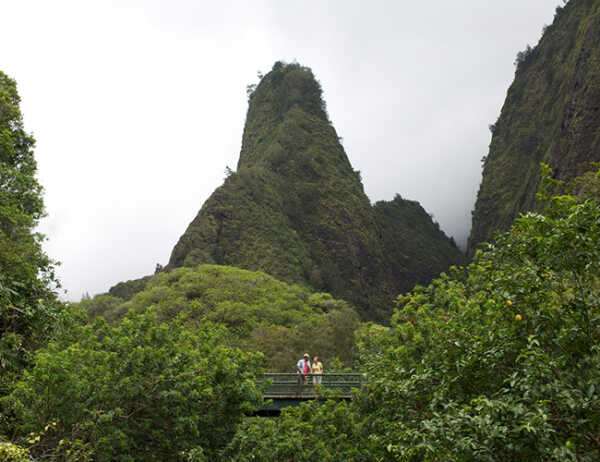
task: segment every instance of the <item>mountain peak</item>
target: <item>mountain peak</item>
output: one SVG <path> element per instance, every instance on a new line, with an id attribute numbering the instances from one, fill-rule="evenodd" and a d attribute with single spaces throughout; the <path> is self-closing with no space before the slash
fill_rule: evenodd
<path id="1" fill-rule="evenodd" d="M 249 95 L 249 103 L 238 168 L 253 164 L 256 159 L 257 150 L 263 154 L 259 160 L 264 160 L 265 150 L 260 148 L 267 145 L 274 129 L 279 123 L 302 116 L 306 118 L 313 118 L 330 125 L 325 103 L 322 96 L 322 88 L 311 69 L 296 63 L 287 64 L 279 61 L 274 64 L 271 71 L 264 76 L 256 87 Z"/>
<path id="2" fill-rule="evenodd" d="M 415 218 L 416 228 L 431 220 L 426 213 L 403 207 L 372 207 L 364 191 L 359 174 L 353 168 L 327 115 L 320 85 L 309 68 L 294 64 L 277 63 L 251 93 L 238 168 L 209 198 L 172 251 L 169 268 L 207 263 L 229 265 L 252 270 L 260 270 L 284 280 L 311 286 L 316 290 L 329 292 L 355 304 L 366 318 L 387 318 L 394 295 L 411 288 L 417 282 L 426 282 L 460 259 L 460 253 L 442 232 L 414 233 L 398 227 L 398 223 Z M 405 249 L 412 247 L 417 253 L 418 272 L 405 257 L 413 254 Z M 387 245 L 392 249 L 388 254 L 401 256 L 403 261 L 393 261 L 386 255 Z M 445 250 L 440 254 L 432 255 L 440 246 Z M 416 243 L 413 236 L 426 236 Z M 384 240 L 384 231 L 394 236 Z"/>

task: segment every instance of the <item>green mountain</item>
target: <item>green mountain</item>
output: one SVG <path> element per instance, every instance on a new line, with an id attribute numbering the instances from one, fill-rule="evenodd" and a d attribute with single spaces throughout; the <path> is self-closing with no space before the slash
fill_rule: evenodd
<path id="1" fill-rule="evenodd" d="M 408 292 L 414 287 L 415 283 L 426 284 L 435 276 L 447 270 L 450 262 L 455 262 L 462 257 L 457 257 L 457 250 L 453 238 L 449 240 L 439 226 L 418 202 L 403 199 L 398 195 L 391 201 L 378 201 L 373 208 L 387 265 L 398 292 Z"/>
<path id="2" fill-rule="evenodd" d="M 320 85 L 309 68 L 278 62 L 251 93 L 238 166 L 206 202 L 174 248 L 167 269 L 204 263 L 219 264 L 264 271 L 283 280 L 306 285 L 352 302 L 369 318 L 387 317 L 394 296 L 413 287 L 418 282 L 426 282 L 453 264 L 461 261 L 461 254 L 452 241 L 436 228 L 427 214 L 418 204 L 405 202 L 399 197 L 389 204 L 380 203 L 373 208 L 363 189 L 359 172 L 353 169 L 327 114 Z"/>
<path id="3" fill-rule="evenodd" d="M 471 253 L 477 244 L 490 239 L 495 232 L 507 229 L 518 214 L 535 208 L 535 194 L 540 176 L 540 162 L 544 161 L 552 167 L 554 176 L 562 180 L 572 178 L 590 169 L 591 163 L 600 161 L 600 2 L 596 0 L 571 0 L 567 5 L 558 8 L 553 24 L 547 27 L 538 45 L 534 48 L 529 47 L 518 55 L 515 79 L 509 90 L 498 121 L 491 128 L 493 132 L 489 153 L 484 162 L 483 178 L 475 207 L 469 247 Z"/>

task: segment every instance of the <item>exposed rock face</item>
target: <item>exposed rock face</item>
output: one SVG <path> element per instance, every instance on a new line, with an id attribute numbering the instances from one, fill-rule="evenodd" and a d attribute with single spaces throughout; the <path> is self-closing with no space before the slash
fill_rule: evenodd
<path id="1" fill-rule="evenodd" d="M 284 280 L 301 283 L 351 301 L 369 318 L 383 318 L 391 307 L 391 298 L 401 291 L 409 289 L 417 282 L 425 282 L 462 258 L 460 252 L 443 233 L 422 233 L 419 243 L 424 253 L 420 257 L 418 271 L 404 256 L 398 261 L 391 261 L 387 247 L 394 248 L 393 255 L 400 256 L 400 249 L 410 249 L 414 235 L 406 235 L 394 223 L 402 221 L 402 199 L 398 198 L 391 204 L 388 220 L 384 203 L 373 208 L 364 192 L 359 173 L 354 171 L 327 115 L 320 86 L 309 69 L 295 64 L 276 63 L 272 71 L 265 76 L 251 96 L 237 171 L 229 176 L 205 203 L 173 250 L 168 268 L 213 263 L 264 271 Z M 414 226 L 432 222 L 424 210 Z M 441 246 L 445 252 L 432 255 Z M 415 255 L 409 251 L 402 255 Z"/>
<path id="2" fill-rule="evenodd" d="M 544 161 L 552 165 L 556 178 L 569 179 L 588 170 L 592 162 L 600 161 L 600 0 L 571 0 L 564 8 L 559 9 L 552 25 L 547 28 L 537 47 L 520 54 L 515 79 L 509 90 L 500 116 L 494 127 L 489 153 L 484 164 L 483 177 L 473 216 L 473 224 L 469 245 L 471 253 L 479 242 L 489 240 L 496 231 L 506 230 L 519 213 L 533 209 L 540 171 L 540 162 Z"/>

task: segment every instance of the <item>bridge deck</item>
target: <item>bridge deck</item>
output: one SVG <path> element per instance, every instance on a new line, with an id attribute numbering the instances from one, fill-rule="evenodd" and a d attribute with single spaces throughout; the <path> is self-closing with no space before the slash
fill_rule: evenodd
<path id="1" fill-rule="evenodd" d="M 363 374 L 357 373 L 345 373 L 309 374 L 304 379 L 301 375 L 294 373 L 269 373 L 263 375 L 263 381 L 267 383 L 267 387 L 264 393 L 264 400 L 303 400 L 321 398 L 328 397 L 326 398 L 349 399 L 352 397 L 352 390 L 362 387 L 366 380 Z"/>

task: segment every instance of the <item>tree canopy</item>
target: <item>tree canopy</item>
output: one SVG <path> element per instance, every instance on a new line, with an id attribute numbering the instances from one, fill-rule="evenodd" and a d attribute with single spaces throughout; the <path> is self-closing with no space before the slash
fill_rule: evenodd
<path id="1" fill-rule="evenodd" d="M 297 358 L 305 351 L 319 355 L 327 364 L 332 362 L 348 366 L 352 364 L 354 352 L 354 332 L 359 325 L 359 318 L 356 312 L 347 302 L 335 299 L 327 293 L 315 293 L 304 287 L 283 282 L 263 273 L 216 265 L 202 265 L 194 267 L 186 267 L 160 273 L 147 280 L 143 289 L 127 301 L 107 294 L 95 297 L 80 304 L 91 316 L 102 316 L 114 323 L 127 313 L 142 313 L 150 309 L 154 310 L 161 319 L 168 320 L 183 314 L 194 320 L 220 323 L 228 328 L 231 345 L 251 351 L 261 351 L 265 356 L 265 366 L 273 372 L 293 372 Z"/>
<path id="2" fill-rule="evenodd" d="M 324 460 L 375 461 L 499 461 L 514 460 L 595 461 L 600 457 L 600 346 L 600 206 L 595 200 L 563 194 L 551 197 L 542 195 L 539 199 L 547 205 L 544 214 L 532 213 L 519 217 L 509 232 L 477 252 L 473 262 L 464 269 L 456 269 L 398 299 L 391 327 L 365 326 L 358 335 L 360 365 L 369 375 L 369 383 L 350 406 L 286 411 L 279 422 L 267 425 L 249 422 L 233 440 L 234 460 L 247 461 L 254 449 L 265 455 L 262 460 L 278 460 L 267 456 L 266 447 L 293 460 L 311 460 L 311 444 L 293 446 L 292 441 L 302 441 L 301 433 L 323 434 Z M 338 433 L 329 427 L 329 419 L 345 422 Z M 598 181 L 598 175 L 588 175 L 588 192 Z"/>
<path id="3" fill-rule="evenodd" d="M 34 138 L 25 132 L 19 105 L 20 101 L 15 82 L 0 71 L 0 397 L 5 393 L 28 361 L 28 353 L 41 343 L 51 329 L 52 322 L 57 310 L 57 303 L 52 290 L 56 283 L 51 262 L 41 248 L 42 236 L 34 230 L 44 212 L 41 187 L 35 176 L 37 167 L 33 152 Z"/>
<path id="4" fill-rule="evenodd" d="M 10 396 L 4 400 L 4 406 L 15 418 L 14 430 L 18 440 L 29 447 L 32 454 L 42 459 L 76 461 L 155 461 L 174 460 L 180 455 L 192 460 L 214 460 L 215 455 L 231 438 L 242 415 L 256 407 L 262 397 L 256 383 L 256 376 L 260 371 L 260 356 L 229 347 L 224 342 L 225 332 L 223 328 L 207 322 L 195 326 L 180 318 L 167 322 L 160 321 L 154 311 L 128 316 L 116 325 L 110 325 L 100 318 L 91 325 L 76 317 L 67 319 L 54 340 L 36 354 L 33 367 L 27 371 Z"/>

